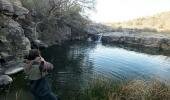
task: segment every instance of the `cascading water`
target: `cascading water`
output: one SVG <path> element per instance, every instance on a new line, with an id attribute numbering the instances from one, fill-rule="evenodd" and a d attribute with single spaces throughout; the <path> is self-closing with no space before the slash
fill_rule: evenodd
<path id="1" fill-rule="evenodd" d="M 92 40 L 92 38 L 90 37 L 86 40 L 89 42 L 93 41 Z"/>
<path id="2" fill-rule="evenodd" d="M 100 33 L 98 36 L 98 38 L 97 43 L 101 43 L 101 38 L 102 40 L 103 33 Z"/>

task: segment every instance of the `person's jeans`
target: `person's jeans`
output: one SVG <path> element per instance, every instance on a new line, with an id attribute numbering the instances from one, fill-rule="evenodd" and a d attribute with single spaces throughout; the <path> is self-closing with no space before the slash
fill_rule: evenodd
<path id="1" fill-rule="evenodd" d="M 56 96 L 57 95 L 55 95 L 51 92 L 52 93 L 48 93 L 48 94 L 44 96 L 40 96 L 34 95 L 34 100 L 58 100 Z"/>
<path id="2" fill-rule="evenodd" d="M 31 92 L 34 96 L 35 100 L 57 100 L 57 99 L 56 95 L 53 94 L 49 85 L 48 82 L 45 77 L 43 78 L 42 78 L 38 80 L 30 81 L 31 91 Z"/>

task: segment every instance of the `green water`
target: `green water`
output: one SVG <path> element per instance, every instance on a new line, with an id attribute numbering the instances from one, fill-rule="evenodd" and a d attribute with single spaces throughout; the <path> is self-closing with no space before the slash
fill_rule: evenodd
<path id="1" fill-rule="evenodd" d="M 61 46 L 54 46 L 50 47 L 42 52 L 43 57 L 48 61 L 54 64 L 55 68 L 53 72 L 48 76 L 49 81 L 52 87 L 52 90 L 63 100 L 70 100 L 71 98 L 76 100 L 81 94 L 82 89 L 87 87 L 89 82 L 97 78 L 109 79 L 117 83 L 124 83 L 130 80 L 139 79 L 149 80 L 156 77 L 162 81 L 166 80 L 168 83 L 170 80 L 170 65 L 170 58 L 168 52 L 160 52 L 156 50 L 148 50 L 141 48 L 131 48 L 123 46 L 117 45 L 107 46 L 109 45 L 103 45 L 99 43 L 87 42 L 82 42 L 78 41 L 76 42 L 72 42 L 66 43 Z M 20 99 L 17 100 L 31 100 L 32 97 L 27 86 L 24 74 L 21 73 L 12 77 L 15 77 L 14 82 L 6 93 L 1 93 L 0 100 L 16 100 L 17 95 Z"/>

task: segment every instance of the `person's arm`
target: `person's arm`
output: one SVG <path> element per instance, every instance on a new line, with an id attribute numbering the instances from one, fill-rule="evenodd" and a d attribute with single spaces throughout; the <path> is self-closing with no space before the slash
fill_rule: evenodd
<path id="1" fill-rule="evenodd" d="M 27 74 L 29 74 L 29 72 L 32 66 L 33 61 L 27 60 L 25 61 L 26 65 L 24 69 L 24 72 Z"/>
<path id="2" fill-rule="evenodd" d="M 25 61 L 26 65 L 24 69 L 25 73 L 28 74 L 29 74 L 30 70 L 31 69 L 33 64 L 36 62 L 40 63 L 37 61 L 37 59 L 33 60 L 27 60 Z"/>
<path id="3" fill-rule="evenodd" d="M 52 63 L 51 65 L 51 63 L 44 60 L 45 59 L 41 57 L 41 66 L 43 66 L 42 69 L 42 71 L 45 71 L 43 72 L 48 71 L 46 72 L 53 70 L 54 67 Z"/>

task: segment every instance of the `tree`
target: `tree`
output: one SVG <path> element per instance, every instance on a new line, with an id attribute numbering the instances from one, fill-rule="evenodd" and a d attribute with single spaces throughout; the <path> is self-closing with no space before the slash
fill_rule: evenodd
<path id="1" fill-rule="evenodd" d="M 41 24 L 45 22 L 47 22 L 52 19 L 54 20 L 54 23 L 65 24 L 69 25 L 70 27 L 80 29 L 79 27 L 83 26 L 87 23 L 87 19 L 83 16 L 80 14 L 83 12 L 87 9 L 94 9 L 95 0 L 22 0 L 22 4 L 32 12 L 30 13 L 33 13 L 35 17 L 34 16 L 35 28 L 35 33 L 34 31 L 36 38 L 37 36 L 37 27 Z"/>

